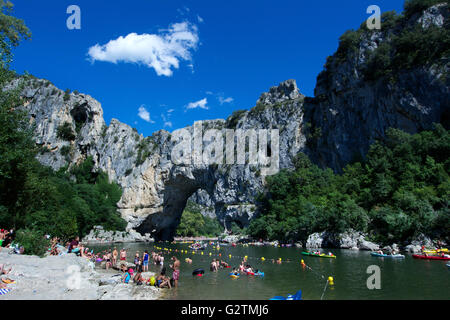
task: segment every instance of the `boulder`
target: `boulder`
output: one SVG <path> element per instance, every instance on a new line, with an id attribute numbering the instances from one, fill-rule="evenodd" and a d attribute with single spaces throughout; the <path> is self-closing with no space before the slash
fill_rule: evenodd
<path id="1" fill-rule="evenodd" d="M 380 246 L 372 242 L 364 240 L 359 245 L 359 249 L 362 250 L 375 251 L 380 249 Z"/>
<path id="2" fill-rule="evenodd" d="M 115 269 L 118 270 L 122 270 L 122 266 L 126 266 L 127 271 L 130 268 L 134 269 L 136 266 L 136 265 L 132 263 L 127 261 L 123 261 L 119 260 L 116 264 L 112 266 L 114 270 Z"/>
<path id="3" fill-rule="evenodd" d="M 410 244 L 405 247 L 405 251 L 409 252 L 410 253 L 420 253 L 421 251 L 421 246 L 419 245 L 414 245 Z"/>
<path id="4" fill-rule="evenodd" d="M 306 242 L 306 248 L 322 248 L 323 239 L 321 234 L 319 233 L 314 233 L 310 235 L 309 235 Z"/>

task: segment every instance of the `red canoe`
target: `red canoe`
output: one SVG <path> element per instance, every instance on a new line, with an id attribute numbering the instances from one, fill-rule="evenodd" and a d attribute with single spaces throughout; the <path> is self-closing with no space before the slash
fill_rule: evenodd
<path id="1" fill-rule="evenodd" d="M 450 260 L 450 257 L 431 256 L 429 255 L 430 256 L 418 255 L 413 255 L 412 254 L 413 258 L 420 259 L 439 260 Z"/>

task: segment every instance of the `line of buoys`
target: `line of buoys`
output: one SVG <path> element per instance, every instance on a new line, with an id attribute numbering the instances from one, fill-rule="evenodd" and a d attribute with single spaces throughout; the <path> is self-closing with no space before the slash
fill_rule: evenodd
<path id="1" fill-rule="evenodd" d="M 334 278 L 331 276 L 329 276 L 325 285 L 322 295 L 320 300 L 322 300 L 326 290 L 329 284 L 330 286 L 334 285 Z"/>
<path id="2" fill-rule="evenodd" d="M 249 259 L 256 259 L 264 262 L 269 258 L 261 257 L 250 257 L 247 255 L 243 256 L 235 255 L 228 254 L 228 258 L 232 259 L 233 258 L 244 259 L 242 260 L 247 261 Z M 176 250 L 171 249 L 163 248 L 155 246 L 155 248 L 159 250 L 170 251 L 179 252 L 183 254 L 189 254 L 188 250 L 179 249 L 181 250 L 175 249 Z M 288 259 L 284 261 L 283 261 L 281 257 L 280 257 L 276 259 L 274 258 L 268 260 L 270 260 L 274 263 L 280 264 L 284 262 L 284 263 L 295 262 Z M 213 256 L 222 257 L 222 253 L 216 253 L 208 252 L 207 254 L 211 257 Z M 304 262 L 303 258 L 300 263 L 303 268 L 304 268 L 308 267 Z M 194 255 L 196 254 L 196 251 L 194 251 L 190 252 Z M 202 250 L 199 255 L 205 255 Z M 215 250 L 215 247 L 211 249 Z"/>

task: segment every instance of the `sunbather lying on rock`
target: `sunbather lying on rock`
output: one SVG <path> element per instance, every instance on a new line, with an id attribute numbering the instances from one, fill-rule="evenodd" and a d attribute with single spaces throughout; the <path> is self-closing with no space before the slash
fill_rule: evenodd
<path id="1" fill-rule="evenodd" d="M 7 267 L 3 264 L 0 264 L 0 275 L 7 274 L 12 270 L 12 267 L 11 267 L 8 269 L 5 268 Z"/>

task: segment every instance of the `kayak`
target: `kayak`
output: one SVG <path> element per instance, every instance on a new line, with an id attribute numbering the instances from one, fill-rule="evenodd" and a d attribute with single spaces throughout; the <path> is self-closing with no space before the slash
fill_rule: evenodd
<path id="1" fill-rule="evenodd" d="M 425 250 L 422 252 L 427 253 L 448 253 L 449 251 L 449 249 L 445 248 L 441 249 L 433 250 Z"/>
<path id="2" fill-rule="evenodd" d="M 256 275 L 254 276 L 259 276 L 264 277 L 264 272 L 258 272 L 254 274 Z"/>
<path id="3" fill-rule="evenodd" d="M 405 256 L 400 254 L 390 255 L 385 254 L 381 254 L 374 252 L 372 252 L 371 255 L 373 256 L 387 258 L 405 258 Z"/>
<path id="4" fill-rule="evenodd" d="M 450 268 L 450 263 L 447 263 L 446 266 Z"/>
<path id="5" fill-rule="evenodd" d="M 239 278 L 239 272 L 237 275 L 233 273 L 231 273 L 229 274 L 231 278 L 235 278 L 233 279 Z"/>
<path id="6" fill-rule="evenodd" d="M 431 256 L 417 255 L 413 255 L 412 254 L 413 258 L 420 259 L 437 260 L 450 260 L 450 257 Z"/>
<path id="7" fill-rule="evenodd" d="M 326 254 L 320 254 L 320 255 L 312 253 L 306 252 L 302 252 L 302 255 L 308 256 L 312 256 L 324 258 L 336 258 L 336 256 L 334 255 L 331 256 Z"/>
<path id="8" fill-rule="evenodd" d="M 302 300 L 302 291 L 300 290 L 294 295 L 288 295 L 287 297 L 281 296 L 276 296 L 270 299 L 271 300 Z"/>

